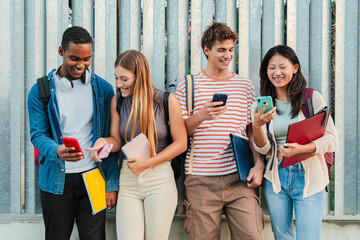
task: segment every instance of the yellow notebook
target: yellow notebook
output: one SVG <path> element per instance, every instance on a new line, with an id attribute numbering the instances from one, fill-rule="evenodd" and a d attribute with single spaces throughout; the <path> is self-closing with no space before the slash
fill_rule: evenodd
<path id="1" fill-rule="evenodd" d="M 91 204 L 92 210 L 92 214 L 94 215 L 99 212 L 103 210 L 107 207 L 106 204 L 106 192 L 105 181 L 99 169 L 97 168 L 92 170 L 91 170 L 82 174 L 89 198 Z"/>

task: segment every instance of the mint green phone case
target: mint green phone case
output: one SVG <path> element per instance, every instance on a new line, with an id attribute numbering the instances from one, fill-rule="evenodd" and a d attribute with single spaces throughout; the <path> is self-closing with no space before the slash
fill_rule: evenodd
<path id="1" fill-rule="evenodd" d="M 261 97 L 257 97 L 256 100 L 258 108 L 259 113 L 260 112 L 264 106 L 264 105 L 268 103 L 269 104 L 266 109 L 265 108 L 264 114 L 271 110 L 273 108 L 273 104 L 272 97 L 270 96 L 259 96 Z"/>

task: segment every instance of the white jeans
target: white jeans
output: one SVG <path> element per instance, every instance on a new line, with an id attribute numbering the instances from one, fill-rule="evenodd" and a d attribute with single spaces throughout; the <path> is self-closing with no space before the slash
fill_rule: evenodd
<path id="1" fill-rule="evenodd" d="M 119 181 L 119 190 L 116 211 L 116 222 L 117 238 L 123 240 L 167 240 L 168 238 L 173 218 L 177 204 L 177 190 L 171 165 L 168 161 L 158 165 L 150 169 L 141 176 L 137 176 L 129 169 L 124 160 Z"/>

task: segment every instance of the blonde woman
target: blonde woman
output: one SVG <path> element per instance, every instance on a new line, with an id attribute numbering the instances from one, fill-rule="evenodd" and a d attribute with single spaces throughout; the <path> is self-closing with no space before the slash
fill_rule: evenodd
<path id="1" fill-rule="evenodd" d="M 151 239 L 155 240 L 168 239 L 171 225 L 177 203 L 177 192 L 173 172 L 169 160 L 185 151 L 187 146 L 187 139 L 185 125 L 182 117 L 179 103 L 172 93 L 169 97 L 169 111 L 170 133 L 167 129 L 167 124 L 164 119 L 164 112 L 162 106 L 164 91 L 154 88 L 151 81 L 148 61 L 143 54 L 135 50 L 129 50 L 119 54 L 115 62 L 115 79 L 119 94 L 113 97 L 111 105 L 111 126 L 109 138 L 100 138 L 94 145 L 92 149 L 92 160 L 99 161 L 96 152 L 105 144 L 113 144 L 113 152 L 120 150 L 121 146 L 128 142 L 141 133 L 145 135 L 149 141 L 150 159 L 124 159 L 121 163 L 119 190 L 116 211 L 116 220 L 117 238 L 124 240 Z M 119 114 L 116 106 L 118 96 L 123 98 Z M 168 142 L 168 134 L 172 136 L 173 142 Z M 149 170 L 139 175 L 147 169 Z"/>

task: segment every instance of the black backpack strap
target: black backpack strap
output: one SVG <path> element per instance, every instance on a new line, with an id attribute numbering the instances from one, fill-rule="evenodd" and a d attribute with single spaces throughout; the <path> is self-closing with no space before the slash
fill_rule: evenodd
<path id="1" fill-rule="evenodd" d="M 169 99 L 170 93 L 166 91 L 165 90 L 163 97 L 163 104 L 164 114 L 164 118 L 168 132 L 168 138 L 169 142 L 172 142 L 172 137 L 170 133 L 171 129 L 170 131 L 169 113 Z"/>
<path id="2" fill-rule="evenodd" d="M 117 111 L 119 114 L 120 116 L 120 111 L 122 103 L 124 98 L 122 97 L 121 93 L 117 93 L 116 98 L 116 107 Z"/>
<path id="3" fill-rule="evenodd" d="M 170 93 L 166 91 L 165 91 L 163 96 L 163 100 L 164 114 L 165 121 L 169 127 L 169 99 Z"/>
<path id="4" fill-rule="evenodd" d="M 37 79 L 37 83 L 39 94 L 39 96 L 43 104 L 44 109 L 47 114 L 48 110 L 47 112 L 47 106 L 50 99 L 50 93 L 49 82 L 46 75 L 42 77 Z"/>

